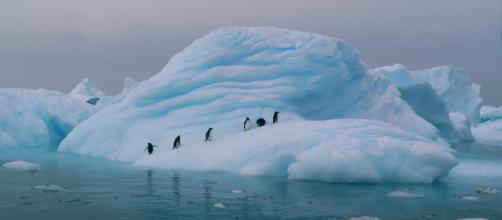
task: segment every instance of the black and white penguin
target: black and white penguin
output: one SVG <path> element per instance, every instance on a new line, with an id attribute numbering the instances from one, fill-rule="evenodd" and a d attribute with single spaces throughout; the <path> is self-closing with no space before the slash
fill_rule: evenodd
<path id="1" fill-rule="evenodd" d="M 172 149 L 174 150 L 180 147 L 180 138 L 181 140 L 180 135 L 178 135 L 175 139 L 174 144 L 173 142 L 173 147 Z"/>
<path id="2" fill-rule="evenodd" d="M 244 131 L 246 131 L 250 130 L 252 125 L 251 124 L 250 118 L 248 117 L 246 117 L 246 118 L 243 125 L 244 129 Z"/>
<path id="3" fill-rule="evenodd" d="M 273 120 L 273 124 L 277 123 L 279 118 L 279 113 L 277 110 L 275 113 L 274 111 Z"/>
<path id="4" fill-rule="evenodd" d="M 146 149 L 144 150 L 149 152 L 148 153 L 150 156 L 153 152 L 154 147 L 159 147 L 154 145 L 153 145 L 149 142 L 147 145 Z"/>
<path id="5" fill-rule="evenodd" d="M 256 124 L 259 126 L 257 127 L 261 127 L 265 125 L 266 124 L 266 120 L 262 118 L 258 118 L 260 119 L 257 119 Z"/>
<path id="6" fill-rule="evenodd" d="M 206 133 L 205 136 L 205 141 L 211 141 L 213 136 L 213 128 L 209 128 Z"/>

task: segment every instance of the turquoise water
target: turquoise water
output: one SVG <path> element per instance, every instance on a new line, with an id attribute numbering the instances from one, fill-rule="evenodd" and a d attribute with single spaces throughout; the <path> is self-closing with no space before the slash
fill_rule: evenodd
<path id="1" fill-rule="evenodd" d="M 502 190 L 502 147 L 474 145 L 456 146 L 461 164 L 439 182 L 428 185 L 412 185 L 390 184 L 376 185 L 358 184 L 352 185 L 315 182 L 289 181 L 283 178 L 269 177 L 250 177 L 233 174 L 216 172 L 207 173 L 183 171 L 152 170 L 132 167 L 125 164 L 71 154 L 38 151 L 0 150 L 0 164 L 14 160 L 23 160 L 39 163 L 42 168 L 36 172 L 21 171 L 0 168 L 0 219 L 176 219 L 347 219 L 353 216 L 374 216 L 383 219 L 452 219 L 472 217 L 482 217 L 490 219 L 502 219 L 502 197 L 500 193 L 491 195 L 480 195 L 474 191 L 479 187 L 492 187 Z M 33 190 L 32 186 L 52 184 L 62 186 L 65 190 L 57 193 Z M 397 190 L 406 191 L 422 196 L 418 198 L 392 198 L 386 194 Z M 462 201 L 461 196 L 477 196 L 479 201 Z M 226 208 L 216 208 L 215 203 L 222 203 Z M 238 189 L 243 193 L 232 193 Z"/>

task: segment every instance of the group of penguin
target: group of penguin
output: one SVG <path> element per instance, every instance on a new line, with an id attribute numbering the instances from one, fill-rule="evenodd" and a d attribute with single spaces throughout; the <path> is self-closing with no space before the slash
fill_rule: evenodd
<path id="1" fill-rule="evenodd" d="M 246 131 L 251 130 L 252 126 L 251 121 L 249 117 L 246 117 L 246 118 L 243 124 L 244 131 Z M 173 147 L 172 149 L 174 150 L 180 147 L 181 143 L 181 138 L 179 134 L 175 139 L 173 143 Z M 206 132 L 205 137 L 205 141 L 211 141 L 213 136 L 213 128 L 209 128 Z M 154 145 L 149 142 L 146 147 L 145 151 L 148 151 L 149 156 L 153 153 L 153 149 L 158 146 Z M 262 118 L 260 118 L 256 120 L 256 125 L 257 123 L 258 127 L 262 127 L 266 125 L 266 120 Z M 276 111 L 273 116 L 273 124 L 277 123 L 279 118 L 279 113 L 280 112 Z"/>

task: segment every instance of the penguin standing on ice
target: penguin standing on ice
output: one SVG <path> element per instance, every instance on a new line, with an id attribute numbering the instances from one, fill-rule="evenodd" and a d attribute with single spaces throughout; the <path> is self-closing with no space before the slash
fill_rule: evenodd
<path id="1" fill-rule="evenodd" d="M 246 117 L 246 118 L 243 125 L 244 129 L 244 131 L 247 131 L 251 129 L 251 122 L 249 117 Z"/>
<path id="2" fill-rule="evenodd" d="M 261 127 L 265 125 L 266 124 L 266 120 L 262 118 L 259 118 L 256 122 L 256 125 L 257 123 L 258 127 Z"/>
<path id="3" fill-rule="evenodd" d="M 277 110 L 275 113 L 274 111 L 273 120 L 273 124 L 277 123 L 279 118 L 279 113 Z"/>
<path id="4" fill-rule="evenodd" d="M 211 141 L 213 136 L 213 128 L 209 128 L 206 133 L 205 136 L 205 141 Z"/>
<path id="5" fill-rule="evenodd" d="M 180 138 L 181 140 L 180 135 L 178 135 L 175 139 L 174 144 L 173 142 L 173 147 L 172 149 L 174 150 L 180 147 Z"/>
<path id="6" fill-rule="evenodd" d="M 153 146 L 150 142 L 147 144 L 147 148 L 146 146 L 145 151 L 148 151 L 148 153 L 150 156 L 153 152 L 154 147 L 159 147 L 154 145 Z"/>

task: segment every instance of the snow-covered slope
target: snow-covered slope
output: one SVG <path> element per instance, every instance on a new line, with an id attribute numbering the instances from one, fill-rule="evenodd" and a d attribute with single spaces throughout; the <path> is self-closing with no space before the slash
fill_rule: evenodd
<path id="1" fill-rule="evenodd" d="M 399 89 L 402 94 L 402 98 L 421 116 L 437 127 L 440 131 L 442 136 L 448 139 L 450 143 L 456 143 L 464 141 L 473 141 L 474 139 L 470 129 L 471 124 L 476 124 L 479 117 L 479 113 L 482 100 L 479 96 L 479 86 L 470 82 L 469 78 L 460 69 L 456 69 L 448 67 L 441 67 L 418 71 L 410 72 L 400 64 L 396 64 L 392 66 L 381 67 L 374 70 L 375 72 L 384 76 L 393 82 Z"/>
<path id="2" fill-rule="evenodd" d="M 92 98 L 100 98 L 106 95 L 97 87 L 97 85 L 88 78 L 84 78 L 81 82 L 74 87 L 74 89 L 67 95 L 77 100 L 79 100 L 85 102 Z"/>
<path id="3" fill-rule="evenodd" d="M 75 100 L 60 92 L 40 89 L 38 90 L 13 89 L 0 89 L 0 147 L 43 147 L 55 149 L 63 138 L 79 123 L 94 113 L 94 109 L 88 104 Z"/>
<path id="4" fill-rule="evenodd" d="M 193 158 L 204 158 L 210 148 L 216 155 L 208 159 L 207 163 L 221 164 L 217 166 L 204 165 L 219 170 L 226 166 L 233 166 L 233 159 L 220 152 L 230 149 L 237 151 L 256 150 L 256 157 L 248 158 L 245 166 L 232 168 L 245 173 L 264 175 L 269 172 L 252 172 L 254 164 L 272 163 L 266 170 L 280 170 L 271 174 L 283 174 L 287 171 L 290 178 L 348 182 L 367 180 L 371 182 L 429 182 L 447 172 L 455 164 L 454 159 L 445 146 L 421 137 L 436 139 L 438 131 L 434 126 L 417 115 L 399 96 L 398 91 L 386 78 L 368 71 L 359 58 L 357 52 L 344 42 L 333 38 L 309 33 L 272 28 L 222 28 L 211 33 L 193 43 L 182 52 L 173 57 L 160 73 L 141 83 L 121 102 L 110 106 L 79 125 L 61 144 L 59 150 L 70 151 L 117 160 L 170 168 L 186 165 L 187 169 L 197 169 L 196 165 L 190 166 Z M 311 161 L 309 151 L 323 151 L 326 161 L 336 160 L 336 167 L 329 164 L 318 172 L 335 173 L 330 177 L 319 175 L 299 175 L 305 168 L 302 161 Z M 182 148 L 177 151 L 168 151 L 153 163 L 141 162 L 151 160 L 143 151 L 148 141 L 168 149 L 177 134 L 182 136 Z M 284 126 L 267 126 L 252 132 L 242 133 L 243 118 L 250 117 L 253 121 L 263 116 L 270 124 L 273 111 L 281 111 L 280 119 Z M 344 173 L 336 173 L 338 167 L 351 167 L 355 161 L 368 162 L 378 165 L 368 165 L 374 172 L 361 172 L 359 176 L 343 177 Z M 399 174 L 389 176 L 385 174 L 399 168 L 384 165 L 396 160 L 412 164 L 402 166 L 403 170 L 425 170 L 416 173 L 416 178 L 404 178 Z M 360 137 L 344 133 L 338 136 L 332 136 L 323 129 L 332 131 L 337 129 L 362 130 Z M 211 126 L 217 132 L 213 144 L 202 144 L 204 132 Z M 350 119 L 345 121 L 323 121 L 338 118 L 363 118 L 383 121 L 389 124 L 373 126 L 374 121 Z M 286 158 L 286 162 L 275 163 L 275 157 L 289 147 L 292 151 Z M 343 138 L 356 143 L 364 143 L 368 140 L 374 140 L 371 144 L 358 145 L 354 150 Z M 387 129 L 396 129 L 396 135 L 378 135 Z M 385 146 L 381 151 L 372 151 L 381 139 Z M 347 160 L 340 160 L 339 152 L 347 152 Z M 337 127 L 337 123 L 348 123 L 348 127 Z M 418 147 L 422 142 L 428 142 L 429 147 Z M 165 159 L 176 157 L 176 162 L 170 162 Z M 300 143 L 303 136 L 307 141 Z"/>

